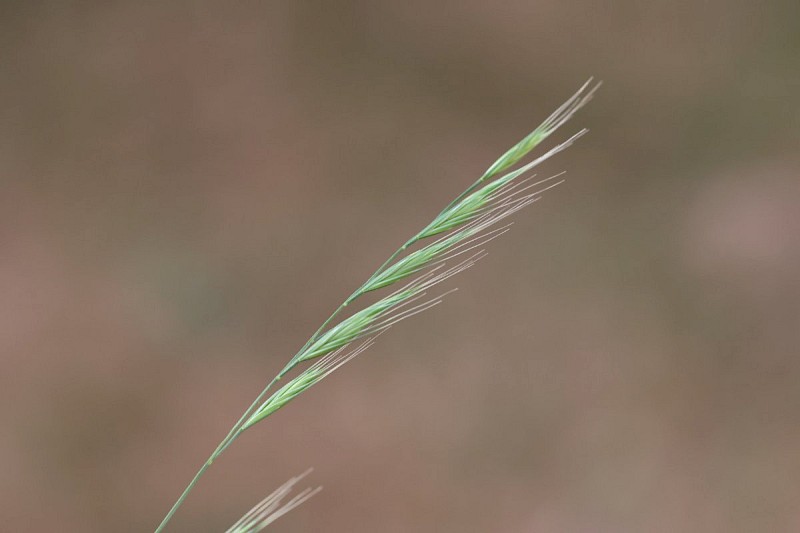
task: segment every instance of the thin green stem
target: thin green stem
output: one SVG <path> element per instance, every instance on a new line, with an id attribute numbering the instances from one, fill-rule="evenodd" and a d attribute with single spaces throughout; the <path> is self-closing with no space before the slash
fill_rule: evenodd
<path id="1" fill-rule="evenodd" d="M 161 533 L 190 492 L 199 479 L 213 462 L 216 455 L 212 454 L 195 475 L 168 513 L 162 521 L 155 531 L 155 533 Z"/>
<path id="2" fill-rule="evenodd" d="M 214 451 L 204 463 L 192 479 L 155 531 L 155 533 L 161 533 L 198 481 L 215 460 L 222 454 L 229 444 L 235 440 L 242 432 L 241 426 L 245 420 L 257 406 L 270 389 L 281 378 L 277 375 L 264 389 L 261 393 L 232 428 L 227 435 L 219 444 Z"/>

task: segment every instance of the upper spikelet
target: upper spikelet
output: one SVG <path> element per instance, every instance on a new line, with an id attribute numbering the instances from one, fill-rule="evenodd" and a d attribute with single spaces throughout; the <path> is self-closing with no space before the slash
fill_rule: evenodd
<path id="1" fill-rule="evenodd" d="M 511 148 L 489 167 L 480 180 L 487 180 L 515 165 L 533 149 L 573 116 L 579 109 L 589 102 L 601 83 L 596 84 L 590 88 L 593 78 L 589 78 L 576 93 L 555 111 L 537 128 Z"/>

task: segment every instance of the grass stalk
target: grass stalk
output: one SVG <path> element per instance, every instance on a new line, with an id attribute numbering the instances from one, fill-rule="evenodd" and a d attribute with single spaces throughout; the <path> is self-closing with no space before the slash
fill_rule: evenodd
<path id="1" fill-rule="evenodd" d="M 477 180 L 454 199 L 426 226 L 402 245 L 357 289 L 344 300 L 311 336 L 301 348 L 262 390 L 199 469 L 154 532 L 162 532 L 205 472 L 243 432 L 270 415 L 372 345 L 374 338 L 399 321 L 439 304 L 442 296 L 425 300 L 428 289 L 469 268 L 484 256 L 482 249 L 451 267 L 446 265 L 456 257 L 480 247 L 507 231 L 507 226 L 492 229 L 498 223 L 539 199 L 540 193 L 562 182 L 552 182 L 544 188 L 530 192 L 536 187 L 558 176 L 530 184 L 523 176 L 535 166 L 568 147 L 587 130 L 582 130 L 536 159 L 501 176 L 506 171 L 514 167 L 531 151 L 572 117 L 574 113 L 590 100 L 599 84 L 591 87 L 591 79 L 539 126 L 500 157 Z M 348 307 L 364 294 L 391 286 L 409 278 L 405 285 L 391 294 L 335 323 Z M 311 360 L 315 361 L 267 398 L 273 387 L 300 364 Z M 434 236 L 438 239 L 407 254 L 410 248 Z M 363 340 L 357 348 L 351 349 L 352 343 Z"/>

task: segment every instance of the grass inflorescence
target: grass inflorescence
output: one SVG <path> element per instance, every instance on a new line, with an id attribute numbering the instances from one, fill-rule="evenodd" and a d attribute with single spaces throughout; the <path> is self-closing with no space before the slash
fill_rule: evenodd
<path id="1" fill-rule="evenodd" d="M 479 178 L 448 205 L 427 225 L 402 245 L 358 288 L 342 303 L 268 384 L 202 466 L 156 530 L 161 532 L 203 473 L 242 433 L 280 409 L 371 346 L 377 337 L 398 322 L 440 304 L 444 295 L 429 296 L 428 291 L 445 280 L 471 267 L 485 255 L 482 246 L 509 230 L 509 224 L 499 225 L 507 218 L 539 199 L 543 192 L 563 182 L 558 175 L 537 181 L 529 172 L 540 163 L 568 147 L 588 130 L 582 130 L 537 158 L 511 171 L 522 159 L 572 117 L 574 113 L 590 100 L 599 84 L 592 86 L 591 79 L 538 127 L 499 158 Z M 336 322 L 352 302 L 367 294 L 402 283 L 406 283 L 387 296 Z M 268 397 L 270 390 L 298 366 L 304 363 L 309 365 Z M 280 505 L 270 498 L 262 510 L 269 509 L 268 515 L 273 516 L 271 504 Z M 259 529 L 238 529 L 234 531 L 255 531 Z"/>

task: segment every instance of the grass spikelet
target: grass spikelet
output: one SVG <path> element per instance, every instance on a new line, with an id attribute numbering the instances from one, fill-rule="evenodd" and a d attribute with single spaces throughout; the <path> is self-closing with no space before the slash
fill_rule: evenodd
<path id="1" fill-rule="evenodd" d="M 437 305 L 441 300 L 441 296 L 420 303 L 416 303 L 426 295 L 426 290 L 471 267 L 483 256 L 479 253 L 450 268 L 437 273 L 438 269 L 418 278 L 403 288 L 387 296 L 339 323 L 299 353 L 298 362 L 314 359 L 335 350 L 363 337 L 373 335 L 384 331 L 397 322 Z"/>
<path id="2" fill-rule="evenodd" d="M 589 102 L 601 84 L 599 83 L 589 88 L 594 78 L 589 78 L 578 91 L 547 118 L 543 123 L 505 153 L 489 167 L 480 180 L 484 181 L 490 179 L 505 170 L 515 165 L 533 149 L 573 116 L 579 109 Z"/>
<path id="3" fill-rule="evenodd" d="M 365 341 L 353 350 L 348 351 L 343 347 L 323 357 L 304 370 L 297 376 L 288 382 L 265 401 L 242 427 L 246 429 L 270 415 L 326 377 L 331 373 L 370 347 L 374 342 L 375 336 Z"/>

